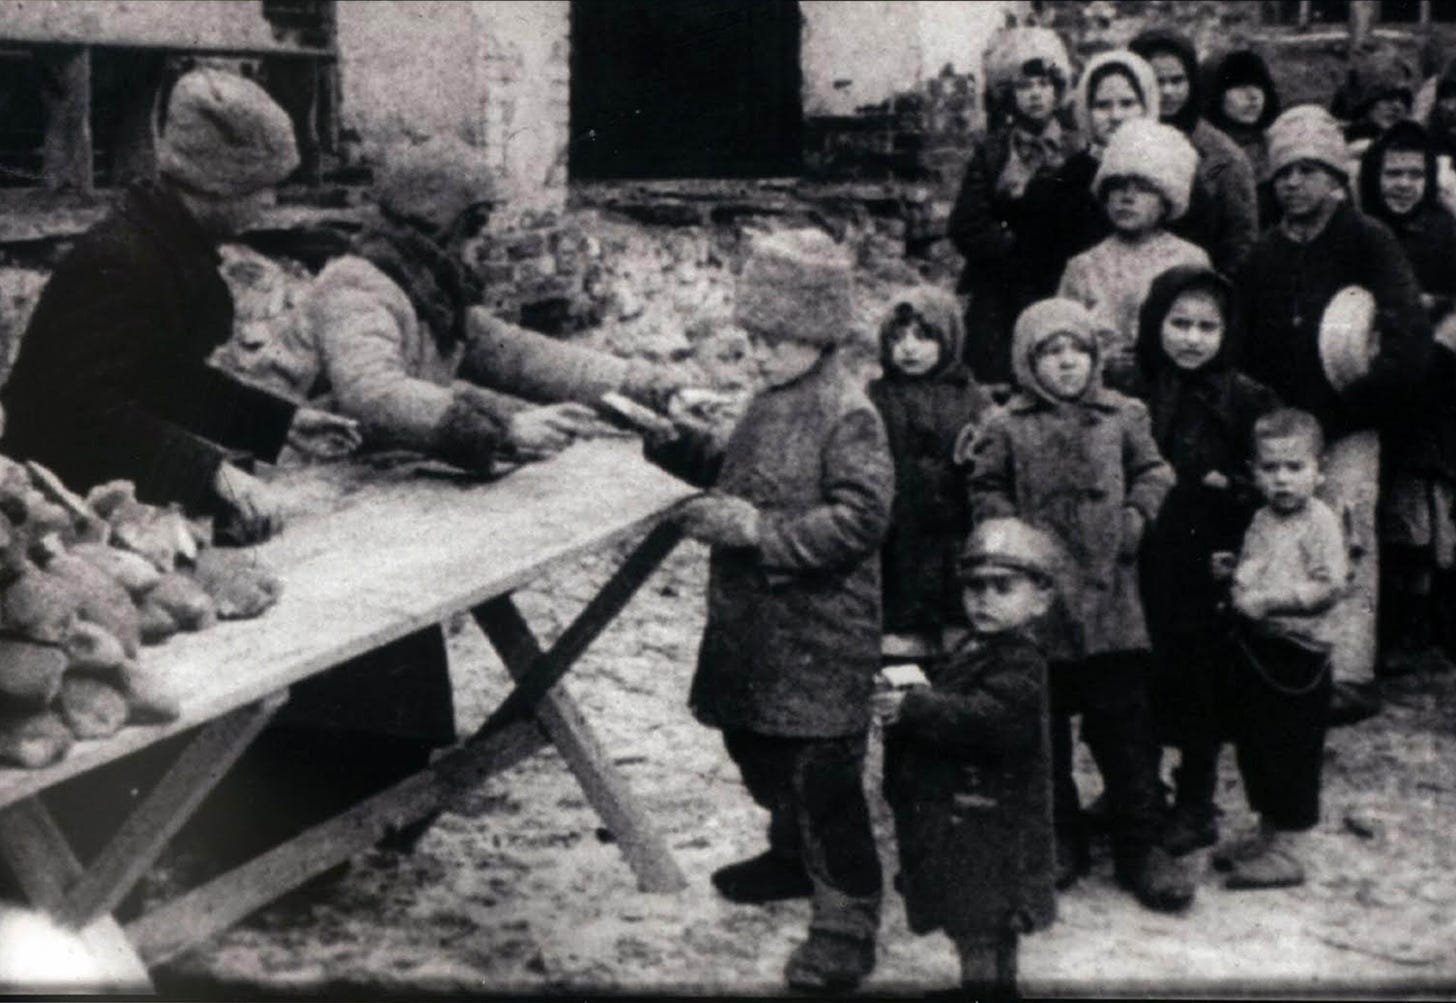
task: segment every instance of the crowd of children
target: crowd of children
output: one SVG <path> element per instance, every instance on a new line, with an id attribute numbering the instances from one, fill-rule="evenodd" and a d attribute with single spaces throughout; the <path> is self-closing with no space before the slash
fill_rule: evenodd
<path id="1" fill-rule="evenodd" d="M 739 903 L 811 896 L 811 929 L 785 971 L 792 986 L 825 989 L 854 985 L 873 969 L 882 877 L 859 778 L 873 709 L 885 726 L 885 794 L 894 811 L 902 892 L 912 931 L 943 930 L 955 941 L 967 985 L 1013 990 L 1017 937 L 1052 922 L 1055 896 L 1088 869 L 1091 818 L 1107 825 L 1115 879 L 1149 909 L 1180 911 L 1196 896 L 1188 853 L 1208 845 L 1228 888 L 1278 888 L 1305 880 L 1300 834 L 1318 823 L 1325 729 L 1378 712 L 1374 665 L 1341 666 L 1339 626 L 1359 614 L 1351 585 L 1381 549 L 1381 670 L 1447 669 L 1433 606 L 1456 559 L 1456 425 L 1449 401 L 1456 360 L 1439 328 L 1456 292 L 1456 222 L 1437 196 L 1438 129 L 1452 88 L 1441 77 L 1430 130 L 1405 118 L 1411 102 L 1372 82 L 1345 97 L 1352 124 L 1310 104 L 1283 110 L 1267 65 L 1253 51 L 1228 52 L 1204 73 L 1188 40 L 1161 30 L 1089 61 L 1078 80 L 1055 32 L 1023 27 L 1001 32 L 986 55 L 989 128 L 972 149 L 950 231 L 967 260 L 960 293 L 918 288 L 887 303 L 880 335 L 882 374 L 864 391 L 838 361 L 849 309 L 850 263 L 826 235 L 806 229 L 763 239 L 749 257 L 738 285 L 738 318 L 757 346 L 765 386 L 724 446 L 690 431 L 649 447 L 649 457 L 709 490 L 682 511 L 687 534 L 712 546 L 708 623 L 690 701 L 700 720 L 719 729 L 750 793 L 771 814 L 766 852 L 713 875 L 720 893 Z M 1257 829 L 1220 843 L 1214 794 L 1221 746 L 1230 743 Z M 1097 810 L 1083 809 L 1072 771 L 1074 717 L 1104 783 Z M 871 690 L 885 654 L 918 658 L 929 685 Z M 1366 304 L 1367 329 L 1330 319 L 1349 303 Z M 1163 748 L 1177 750 L 1171 801 L 1160 779 Z"/>

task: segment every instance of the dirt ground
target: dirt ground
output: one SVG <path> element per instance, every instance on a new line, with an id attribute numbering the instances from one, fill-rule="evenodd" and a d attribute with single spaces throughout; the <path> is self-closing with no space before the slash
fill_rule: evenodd
<path id="1" fill-rule="evenodd" d="M 273 906 L 159 971 L 161 989 L 191 997 L 246 994 L 625 993 L 779 993 L 782 964 L 807 925 L 807 902 L 742 907 L 717 899 L 707 878 L 714 868 L 759 850 L 766 817 L 743 792 L 715 734 L 692 721 L 684 702 L 702 619 L 706 551 L 690 543 L 678 550 L 576 668 L 566 682 L 643 805 L 661 828 L 690 882 L 678 895 L 643 894 L 560 758 L 550 749 L 487 783 L 440 819 L 410 856 L 379 850 L 357 859 L 340 881 Z M 1029 994 L 1456 994 L 1456 777 L 1456 679 L 1419 677 L 1394 688 L 1384 715 L 1330 734 L 1323 822 L 1313 837 L 1313 879 L 1299 889 L 1250 893 L 1224 890 L 1202 852 L 1193 858 L 1202 876 L 1197 902 L 1181 917 L 1149 913 L 1113 885 L 1104 849 L 1093 875 L 1062 896 L 1057 926 L 1023 942 L 1022 989 Z M 869 994 L 914 993 L 951 986 L 957 969 L 947 940 L 909 934 L 900 902 L 887 896 L 877 970 L 863 989 Z M 505 673 L 472 623 L 452 625 L 452 653 L 461 728 L 474 727 L 506 690 Z M 618 556 L 604 553 L 517 595 L 538 633 L 554 636 L 610 572 Z M 1228 753 L 1220 793 L 1225 832 L 1249 823 Z M 888 874 L 895 856 L 872 757 L 868 775 Z M 1085 798 L 1099 789 L 1094 770 L 1084 755 L 1078 775 Z"/>

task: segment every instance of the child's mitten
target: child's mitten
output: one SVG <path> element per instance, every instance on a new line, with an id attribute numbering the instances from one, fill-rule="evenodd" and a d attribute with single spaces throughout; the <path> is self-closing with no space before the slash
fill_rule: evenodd
<path id="1" fill-rule="evenodd" d="M 153 564 L 138 554 L 97 543 L 77 544 L 70 548 L 70 554 L 93 565 L 122 587 L 134 601 L 139 601 L 160 580 L 161 574 Z"/>
<path id="2" fill-rule="evenodd" d="M 197 582 L 214 601 L 219 619 L 246 619 L 258 616 L 275 603 L 281 592 L 281 582 L 249 552 L 208 548 L 199 553 L 194 572 Z"/>
<path id="3" fill-rule="evenodd" d="M 758 545 L 760 514 L 756 507 L 744 499 L 728 495 L 709 494 L 688 500 L 679 508 L 678 517 L 685 534 L 706 544 L 729 547 L 748 547 Z"/>
<path id="4" fill-rule="evenodd" d="M 174 691 L 159 672 L 133 662 L 127 662 L 122 666 L 119 674 L 123 692 L 129 711 L 128 722 L 138 724 L 157 724 L 175 720 L 180 714 L 180 704 Z"/>
<path id="5" fill-rule="evenodd" d="M 79 602 L 79 617 L 102 627 L 120 641 L 128 656 L 134 656 L 140 643 L 138 619 L 136 609 L 129 593 L 114 579 L 90 562 L 72 554 L 63 552 L 52 558 L 46 565 L 46 571 L 67 582 Z"/>
<path id="6" fill-rule="evenodd" d="M 211 626 L 216 620 L 216 608 L 212 599 L 193 578 L 177 571 L 163 576 L 147 597 L 147 603 L 158 607 L 170 615 L 180 631 L 198 631 Z"/>
<path id="7" fill-rule="evenodd" d="M 66 639 L 64 646 L 71 668 L 89 674 L 111 679 L 129 657 L 123 643 L 104 627 L 90 621 L 79 621 Z"/>
<path id="8" fill-rule="evenodd" d="M 112 736 L 125 724 L 129 713 L 126 700 L 118 688 L 91 676 L 71 671 L 63 680 L 57 702 L 62 719 L 75 737 L 81 739 L 98 739 Z"/>

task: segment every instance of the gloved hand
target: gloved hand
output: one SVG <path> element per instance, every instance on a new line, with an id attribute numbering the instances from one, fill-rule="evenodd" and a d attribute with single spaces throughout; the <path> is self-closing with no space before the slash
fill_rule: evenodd
<path id="1" fill-rule="evenodd" d="M 1146 521 L 1139 511 L 1129 506 L 1124 506 L 1122 510 L 1119 558 L 1125 562 L 1132 561 L 1137 557 L 1145 529 Z"/>
<path id="2" fill-rule="evenodd" d="M 760 514 L 757 508 L 744 499 L 729 495 L 707 494 L 687 501 L 679 508 L 678 515 L 679 523 L 686 535 L 706 544 L 730 547 L 756 547 L 760 537 Z"/>
<path id="3" fill-rule="evenodd" d="M 660 413 L 666 413 L 673 395 L 691 382 L 691 375 L 683 368 L 666 364 L 656 363 L 643 359 L 630 359 L 627 364 L 626 373 L 622 381 L 621 392 L 630 398 Z"/>
<path id="4" fill-rule="evenodd" d="M 447 462 L 476 473 L 489 474 L 500 450 L 506 443 L 506 428 L 499 418 L 483 409 L 467 396 L 457 396 L 446 411 L 435 431 L 434 453 Z"/>

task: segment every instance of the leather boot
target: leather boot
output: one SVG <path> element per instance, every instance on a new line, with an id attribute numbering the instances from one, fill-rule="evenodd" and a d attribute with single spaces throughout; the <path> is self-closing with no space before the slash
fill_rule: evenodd
<path id="1" fill-rule="evenodd" d="M 723 897 L 735 903 L 756 904 L 808 897 L 813 893 L 813 885 L 801 860 L 767 851 L 752 858 L 728 865 L 713 872 L 711 879 L 714 886 Z"/>

